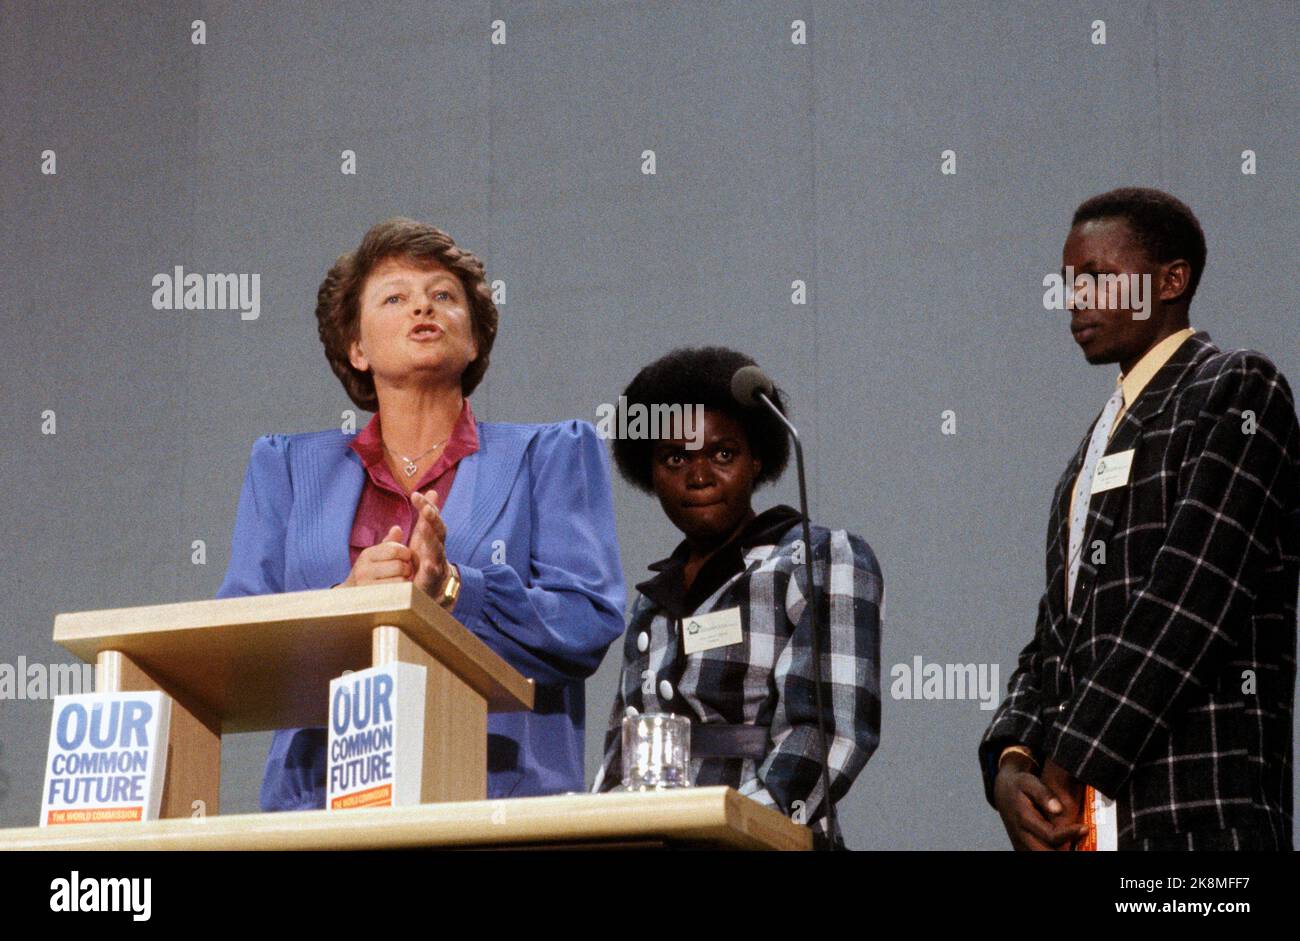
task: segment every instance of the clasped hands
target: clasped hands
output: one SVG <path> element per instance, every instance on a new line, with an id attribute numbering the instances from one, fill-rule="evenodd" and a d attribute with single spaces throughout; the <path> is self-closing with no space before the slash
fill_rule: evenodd
<path id="1" fill-rule="evenodd" d="M 994 785 L 994 801 L 1014 848 L 1018 850 L 1070 851 L 1076 842 L 1086 836 L 1087 828 L 1083 821 L 1084 785 L 1050 759 L 1046 760 L 1041 775 L 1035 773 L 1033 763 L 1024 755 L 1014 752 L 1005 756 L 1000 765 Z"/>
<path id="2" fill-rule="evenodd" d="M 416 490 L 409 496 L 418 513 L 408 545 L 403 543 L 401 526 L 393 525 L 379 542 L 361 551 L 343 587 L 371 584 L 410 581 L 429 594 L 437 598 L 453 569 L 445 555 L 446 527 L 436 507 L 437 492 L 431 491 L 433 500 Z"/>

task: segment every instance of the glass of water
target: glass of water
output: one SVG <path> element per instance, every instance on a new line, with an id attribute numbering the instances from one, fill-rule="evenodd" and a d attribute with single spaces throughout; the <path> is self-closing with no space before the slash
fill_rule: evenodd
<path id="1" fill-rule="evenodd" d="M 622 722 L 622 784 L 627 791 L 639 791 L 686 787 L 690 786 L 688 772 L 690 761 L 690 721 L 685 717 L 672 714 L 649 713 L 625 716 Z"/>

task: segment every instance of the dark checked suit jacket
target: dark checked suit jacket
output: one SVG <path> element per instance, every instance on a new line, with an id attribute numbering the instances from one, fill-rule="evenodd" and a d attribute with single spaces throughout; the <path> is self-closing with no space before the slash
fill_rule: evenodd
<path id="1" fill-rule="evenodd" d="M 1119 848 L 1290 848 L 1292 840 L 1292 727 L 1295 696 L 1296 602 L 1300 571 L 1300 437 L 1292 392 L 1270 360 L 1252 351 L 1222 352 L 1198 331 L 1177 349 L 1117 424 L 1106 454 L 1136 449 L 1127 484 L 1091 498 L 1073 607 L 1064 610 L 1070 494 L 1091 434 L 1091 427 L 1055 489 L 1047 538 L 1046 583 L 1034 634 L 1008 683 L 1008 691 L 979 747 L 989 803 L 998 759 L 1003 747 L 1020 742 L 1117 802 Z"/>

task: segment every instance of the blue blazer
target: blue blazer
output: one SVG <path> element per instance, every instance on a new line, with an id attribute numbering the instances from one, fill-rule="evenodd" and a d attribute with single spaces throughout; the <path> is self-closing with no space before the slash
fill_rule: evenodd
<path id="1" fill-rule="evenodd" d="M 584 790 L 584 680 L 596 670 L 609 644 L 622 633 L 625 590 L 617 542 L 606 452 L 590 423 L 574 420 L 552 424 L 477 423 L 479 450 L 461 460 L 442 513 L 447 527 L 446 556 L 459 570 L 463 583 L 452 615 L 536 685 L 534 712 L 489 714 L 489 797 L 521 796 Z M 217 598 L 328 588 L 345 580 L 350 572 L 349 537 L 367 473 L 344 432 L 331 430 L 305 434 L 261 436 L 253 445 L 239 501 L 229 565 Z M 325 729 L 289 729 L 275 733 L 260 794 L 263 810 L 319 808 L 325 806 Z"/>

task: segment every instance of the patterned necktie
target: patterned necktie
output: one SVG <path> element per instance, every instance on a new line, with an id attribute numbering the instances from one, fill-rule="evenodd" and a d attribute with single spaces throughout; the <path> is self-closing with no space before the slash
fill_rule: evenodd
<path id="1" fill-rule="evenodd" d="M 1094 427 L 1082 467 L 1076 482 L 1070 522 L 1067 610 L 1071 605 L 1081 559 L 1082 541 L 1089 509 L 1092 482 L 1096 467 L 1108 444 L 1115 420 L 1123 401 L 1122 390 L 1118 386 L 1107 402 Z M 1089 833 L 1074 847 L 1080 851 L 1116 850 L 1116 819 L 1114 803 L 1089 785 L 1085 789 L 1083 801 L 1084 821 Z"/>
<path id="2" fill-rule="evenodd" d="M 1067 591 L 1067 609 L 1071 605 L 1081 559 L 1082 542 L 1088 515 L 1092 483 L 1097 464 L 1106 449 L 1116 416 L 1123 403 L 1122 390 L 1118 386 L 1107 402 L 1094 427 L 1082 467 L 1076 482 L 1068 538 L 1069 555 Z"/>

